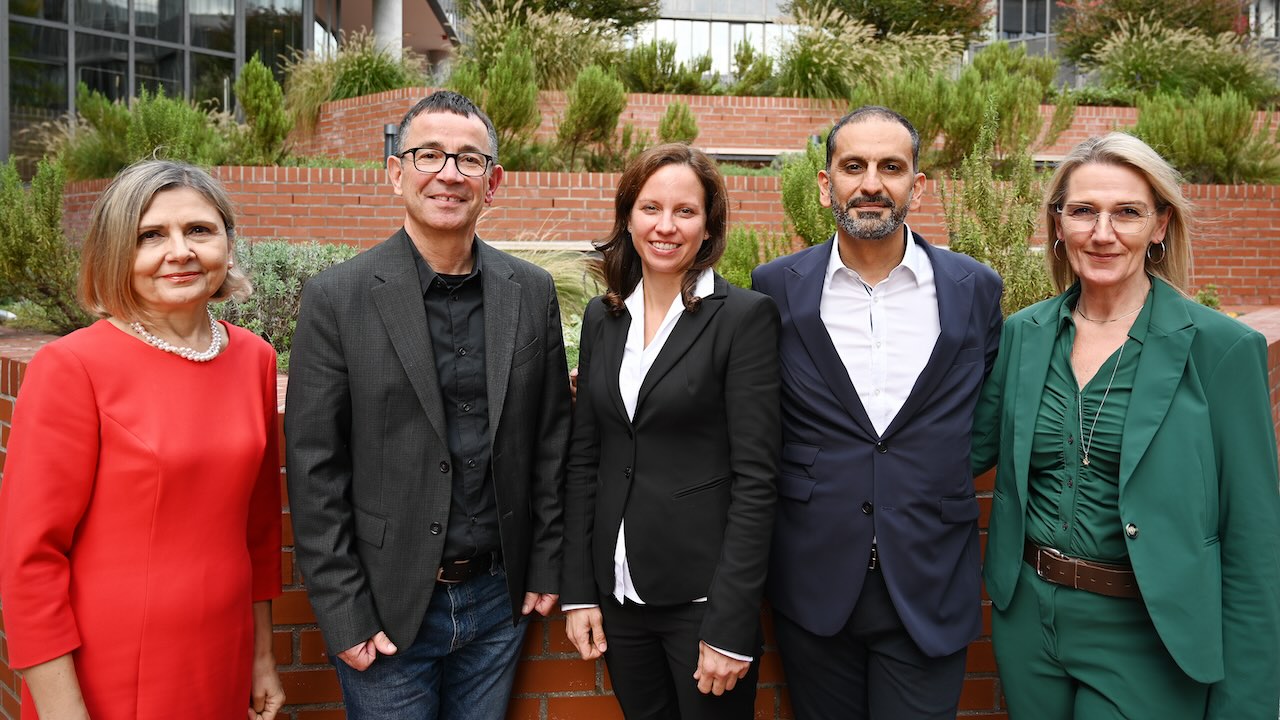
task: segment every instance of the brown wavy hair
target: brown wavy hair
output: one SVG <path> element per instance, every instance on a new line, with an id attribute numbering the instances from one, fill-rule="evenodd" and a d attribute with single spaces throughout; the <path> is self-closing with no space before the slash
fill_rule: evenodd
<path id="1" fill-rule="evenodd" d="M 704 152 L 683 144 L 669 143 L 647 149 L 630 162 L 621 176 L 615 198 L 615 220 L 610 236 L 595 246 L 602 256 L 598 269 L 606 285 L 604 300 L 611 314 L 618 315 L 624 310 L 626 297 L 632 293 L 642 277 L 642 265 L 628 230 L 629 217 L 642 188 L 651 176 L 664 166 L 677 164 L 689 167 L 696 175 L 704 191 L 707 236 L 681 282 L 682 301 L 687 311 L 696 313 L 702 299 L 693 294 L 697 278 L 702 271 L 715 265 L 725 252 L 728 215 L 727 192 L 723 178 L 716 165 Z"/>

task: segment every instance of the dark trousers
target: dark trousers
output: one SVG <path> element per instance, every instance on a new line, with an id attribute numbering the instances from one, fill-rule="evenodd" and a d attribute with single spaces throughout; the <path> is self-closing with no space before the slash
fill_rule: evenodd
<path id="1" fill-rule="evenodd" d="M 608 648 L 605 657 L 615 695 L 627 720 L 749 720 L 753 717 L 760 652 L 759 641 L 750 671 L 732 690 L 720 696 L 701 694 L 693 677 L 699 658 L 699 632 L 707 603 L 689 603 L 676 606 L 660 607 L 630 603 L 619 604 L 611 597 L 606 597 L 601 606 Z"/>
<path id="2" fill-rule="evenodd" d="M 966 648 L 943 658 L 926 657 L 907 633 L 893 605 L 881 572 L 869 570 L 863 589 L 851 617 L 843 629 L 831 638 L 813 634 L 775 610 L 774 614 L 776 635 L 796 720 L 954 720 L 964 679 Z"/>

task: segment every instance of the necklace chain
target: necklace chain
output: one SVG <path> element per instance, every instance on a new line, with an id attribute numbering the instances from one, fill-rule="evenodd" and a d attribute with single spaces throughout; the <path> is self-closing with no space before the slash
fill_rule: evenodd
<path id="1" fill-rule="evenodd" d="M 176 346 L 150 332 L 138 321 L 131 322 L 129 327 L 147 343 L 163 351 L 171 353 L 193 362 L 207 362 L 218 355 L 222 348 L 222 338 L 211 308 L 206 308 L 208 316 L 212 338 L 209 348 L 201 353 L 193 348 Z"/>
<path id="2" fill-rule="evenodd" d="M 1096 425 L 1111 389 L 1124 353 L 1126 342 L 1122 344 L 1102 399 L 1096 412 L 1090 428 L 1088 438 L 1084 437 L 1083 420 L 1083 389 L 1077 391 L 1077 401 L 1079 428 L 1079 434 L 1081 441 L 1080 447 L 1082 451 L 1082 465 L 1087 467 L 1090 463 L 1089 457 L 1093 442 Z"/>
<path id="3" fill-rule="evenodd" d="M 1145 299 L 1144 302 L 1135 309 L 1129 312 L 1114 318 L 1099 320 L 1088 317 L 1082 310 L 1078 301 L 1075 310 L 1078 315 L 1085 320 L 1097 324 L 1106 324 L 1116 322 L 1134 315 L 1141 311 L 1145 305 Z"/>

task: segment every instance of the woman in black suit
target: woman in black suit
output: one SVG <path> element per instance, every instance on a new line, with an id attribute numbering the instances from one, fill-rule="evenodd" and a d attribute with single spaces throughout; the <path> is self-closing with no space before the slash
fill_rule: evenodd
<path id="1" fill-rule="evenodd" d="M 567 614 L 567 634 L 585 660 L 605 656 L 617 698 L 627 718 L 751 719 L 761 641 L 759 617 L 772 528 L 780 434 L 777 355 L 778 311 L 768 296 L 731 286 L 711 269 L 724 252 L 728 205 L 723 178 L 706 154 L 683 145 L 669 144 L 648 149 L 632 162 L 619 180 L 613 235 L 599 247 L 608 292 L 588 304 L 583 323 L 576 407 L 567 481 L 562 604 Z"/>

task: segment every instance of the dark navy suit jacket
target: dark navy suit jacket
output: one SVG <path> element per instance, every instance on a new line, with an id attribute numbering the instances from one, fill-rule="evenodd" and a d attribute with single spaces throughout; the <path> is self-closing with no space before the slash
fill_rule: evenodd
<path id="1" fill-rule="evenodd" d="M 849 620 L 865 580 L 872 539 L 876 539 L 881 568 L 895 606 L 910 636 L 927 655 L 938 657 L 959 651 L 980 634 L 980 556 L 977 522 L 979 511 L 970 466 L 972 418 L 980 387 L 992 367 L 1000 341 L 1002 281 L 992 269 L 966 256 L 935 248 L 914 233 L 912 239 L 924 249 L 934 269 L 941 332 L 932 354 L 905 403 L 883 435 L 877 434 L 854 388 L 860 378 L 850 378 L 821 319 L 819 307 L 833 240 L 759 267 L 753 274 L 753 287 L 775 298 L 782 320 L 779 357 L 782 386 L 783 445 L 767 594 L 774 608 L 809 631 L 826 637 L 837 633 Z"/>

